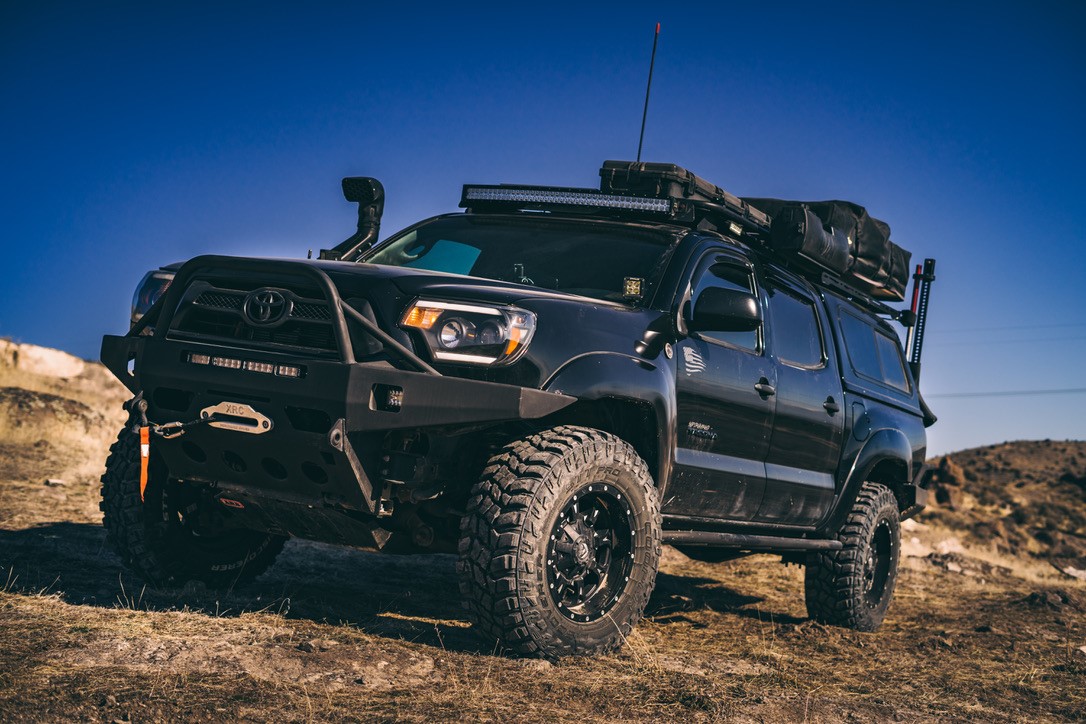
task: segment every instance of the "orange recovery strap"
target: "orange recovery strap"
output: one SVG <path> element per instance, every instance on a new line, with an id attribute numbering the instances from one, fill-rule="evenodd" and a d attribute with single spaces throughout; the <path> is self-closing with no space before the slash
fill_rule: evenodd
<path id="1" fill-rule="evenodd" d="M 140 494 L 141 502 L 143 502 L 148 479 L 149 456 L 150 446 L 150 428 L 147 426 L 141 426 L 139 430 L 140 442 Z"/>

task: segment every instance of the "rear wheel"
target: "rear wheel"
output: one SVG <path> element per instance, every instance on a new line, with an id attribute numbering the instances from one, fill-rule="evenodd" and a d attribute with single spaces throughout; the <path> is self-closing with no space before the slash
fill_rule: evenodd
<path id="1" fill-rule="evenodd" d="M 461 592 L 476 629 L 483 637 L 516 654 L 552 658 L 603 653 L 618 648 L 641 617 L 654 585 L 661 546 L 660 514 L 654 485 L 645 463 L 627 443 L 612 435 L 585 427 L 562 426 L 510 444 L 491 459 L 479 483 L 474 486 L 462 524 L 458 568 Z"/>
<path id="2" fill-rule="evenodd" d="M 199 504 L 184 494 L 180 483 L 169 479 L 168 470 L 152 450 L 147 487 L 142 501 L 140 493 L 139 437 L 129 428 L 124 428 L 111 448 L 102 480 L 102 500 L 100 505 L 108 540 L 125 565 L 154 586 L 179 586 L 191 580 L 199 580 L 214 588 L 228 588 L 249 582 L 268 568 L 282 549 L 286 538 L 245 529 L 210 530 L 198 524 Z"/>
<path id="3" fill-rule="evenodd" d="M 896 582 L 900 551 L 900 522 L 897 501 L 892 492 L 882 484 L 864 483 L 849 515 L 837 536 L 844 546 L 840 550 L 815 553 L 808 558 L 805 579 L 806 606 L 811 619 L 862 631 L 874 631 L 881 625 L 892 598 Z"/>

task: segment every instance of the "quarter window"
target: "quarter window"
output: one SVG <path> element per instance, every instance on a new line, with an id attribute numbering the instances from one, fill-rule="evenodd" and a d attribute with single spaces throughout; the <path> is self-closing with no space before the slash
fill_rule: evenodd
<path id="1" fill-rule="evenodd" d="M 904 367 L 901 352 L 897 342 L 882 333 L 876 332 L 876 340 L 883 372 L 883 379 L 887 384 L 907 392 L 910 388 Z"/>
<path id="2" fill-rule="evenodd" d="M 905 392 L 910 392 L 910 386 L 898 342 L 852 314 L 842 313 L 840 317 L 842 331 L 850 362 L 854 370 L 862 376 Z"/>

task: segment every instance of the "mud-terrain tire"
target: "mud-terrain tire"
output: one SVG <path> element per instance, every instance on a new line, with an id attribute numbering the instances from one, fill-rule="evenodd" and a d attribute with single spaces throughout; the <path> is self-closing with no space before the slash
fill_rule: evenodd
<path id="1" fill-rule="evenodd" d="M 897 502 L 892 492 L 884 485 L 868 482 L 863 485 L 851 510 L 836 537 L 843 545 L 841 550 L 812 553 L 808 558 L 805 574 L 805 595 L 808 614 L 813 620 L 867 632 L 875 631 L 882 623 L 894 592 L 900 553 L 900 520 Z"/>
<path id="2" fill-rule="evenodd" d="M 516 655 L 555 659 L 572 655 L 593 655 L 616 650 L 641 618 L 655 582 L 661 547 L 661 520 L 656 490 L 647 466 L 628 443 L 608 433 L 585 427 L 561 426 L 512 442 L 491 458 L 478 483 L 472 488 L 461 530 L 457 568 L 462 598 L 478 634 L 499 650 Z"/>
<path id="3" fill-rule="evenodd" d="M 196 531 L 188 524 L 171 499 L 170 489 L 180 484 L 171 482 L 164 464 L 154 453 L 153 441 L 145 499 L 140 498 L 140 473 L 139 438 L 130 428 L 123 428 L 111 447 L 102 480 L 102 499 L 100 505 L 108 541 L 126 566 L 152 585 L 161 587 L 180 586 L 191 580 L 203 581 L 210 588 L 225 589 L 249 582 L 267 569 L 282 549 L 286 538 L 249 530 L 235 529 L 218 532 Z"/>

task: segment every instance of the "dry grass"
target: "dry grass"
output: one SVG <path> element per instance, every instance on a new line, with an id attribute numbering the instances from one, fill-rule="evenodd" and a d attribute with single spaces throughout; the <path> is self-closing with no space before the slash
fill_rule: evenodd
<path id="1" fill-rule="evenodd" d="M 54 570 L 47 564 L 0 595 L 0 713 L 16 718 L 243 718 L 295 721 L 350 719 L 536 721 L 720 719 L 784 721 L 909 720 L 1079 720 L 1086 712 L 1086 662 L 1076 650 L 1084 639 L 1082 590 L 993 585 L 920 565 L 904 570 L 901 595 L 887 624 L 877 635 L 862 635 L 809 623 L 798 604 L 800 573 L 761 556 L 721 567 L 698 564 L 670 556 L 649 613 L 620 655 L 559 663 L 509 660 L 478 649 L 463 628 L 452 593 L 451 558 L 392 559 L 353 550 L 347 556 L 323 546 L 301 545 L 287 549 L 286 568 L 315 564 L 323 572 L 339 569 L 335 582 L 317 586 L 274 574 L 244 595 L 216 596 L 196 588 L 178 593 L 120 591 L 127 579 L 104 561 L 99 582 L 77 576 L 41 586 Z M 399 578 L 422 577 L 433 593 L 404 597 Z M 349 622 L 326 616 L 333 611 L 351 614 Z"/>
<path id="2" fill-rule="evenodd" d="M 10 423 L 0 434 L 0 721 L 130 720 L 379 721 L 854 721 L 1082 721 L 1086 716 L 1086 584 L 1061 577 L 1048 563 L 979 544 L 972 529 L 959 529 L 952 518 L 932 516 L 933 525 L 909 528 L 920 556 L 907 559 L 889 620 L 877 634 L 859 634 L 808 622 L 802 604 L 802 571 L 764 555 L 718 565 L 695 563 L 668 548 L 647 616 L 618 655 L 558 663 L 512 660 L 479 648 L 460 612 L 451 556 L 393 557 L 293 540 L 273 570 L 250 588 L 219 595 L 196 584 L 175 592 L 147 589 L 125 571 L 104 544 L 94 475 L 119 420 L 109 419 L 107 432 L 71 439 L 56 436 L 66 403 L 42 399 L 18 431 Z M 87 382 L 76 417 L 113 416 L 119 399 L 97 404 Z M 71 399 L 51 381 L 5 380 L 0 385 Z M 64 478 L 64 486 L 43 486 L 45 477 Z M 952 534 L 967 547 L 942 546 Z"/>

